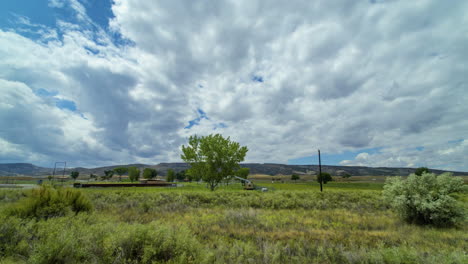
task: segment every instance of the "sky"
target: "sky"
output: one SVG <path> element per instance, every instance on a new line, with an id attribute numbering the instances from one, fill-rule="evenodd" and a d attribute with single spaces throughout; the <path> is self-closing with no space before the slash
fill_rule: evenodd
<path id="1" fill-rule="evenodd" d="M 426 167 L 468 172 L 468 1 L 340 0 L 293 1 L 255 0 L 208 1 L 88 0 L 8 0 L 0 2 L 0 163 L 25 162 L 52 168 L 56 161 L 65 161 L 72 167 L 90 167 L 129 163 L 180 162 L 181 147 L 191 135 L 221 134 L 249 148 L 245 162 L 297 164 L 317 164 L 317 149 L 321 150 L 323 164 L 383 167 Z"/>

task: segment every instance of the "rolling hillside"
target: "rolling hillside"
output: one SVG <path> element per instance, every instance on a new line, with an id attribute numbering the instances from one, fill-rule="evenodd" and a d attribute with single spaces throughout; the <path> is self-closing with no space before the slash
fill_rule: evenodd
<path id="1" fill-rule="evenodd" d="M 348 166 L 340 166 L 322 165 L 322 171 L 338 176 L 347 173 L 353 176 L 404 176 L 414 172 L 416 168 L 398 168 L 376 167 Z M 293 173 L 302 174 L 316 174 L 318 171 L 318 165 L 292 165 L 265 163 L 245 163 L 240 166 L 249 168 L 252 174 L 281 175 L 289 175 Z M 122 166 L 127 167 L 134 166 L 141 169 L 148 168 L 154 168 L 158 170 L 159 174 L 164 176 L 169 168 L 178 171 L 188 169 L 189 165 L 185 163 L 161 163 L 157 165 L 135 164 L 120 165 L 92 168 L 83 168 L 79 167 L 66 169 L 65 174 L 68 175 L 71 170 L 77 170 L 83 175 L 87 175 L 92 173 L 98 175 L 103 175 L 105 170 L 109 170 Z M 6 163 L 0 165 L 0 176 L 44 176 L 52 174 L 54 168 L 48 168 L 36 166 L 28 163 Z M 449 171 L 458 176 L 463 175 L 468 176 L 468 172 L 459 172 Z M 447 171 L 431 169 L 434 172 L 438 174 Z M 61 175 L 64 171 L 57 169 L 56 175 Z"/>

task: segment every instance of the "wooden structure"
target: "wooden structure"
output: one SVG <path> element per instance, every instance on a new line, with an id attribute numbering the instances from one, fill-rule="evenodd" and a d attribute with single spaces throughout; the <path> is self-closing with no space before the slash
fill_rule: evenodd
<path id="1" fill-rule="evenodd" d="M 150 181 L 152 182 L 142 183 L 138 182 L 132 183 L 75 183 L 72 185 L 76 188 L 80 188 L 99 187 L 176 187 L 176 185 L 171 183 L 160 181 Z"/>

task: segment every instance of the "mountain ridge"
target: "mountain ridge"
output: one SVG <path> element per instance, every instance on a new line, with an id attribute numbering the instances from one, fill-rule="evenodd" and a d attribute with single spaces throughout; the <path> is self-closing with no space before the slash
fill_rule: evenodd
<path id="1" fill-rule="evenodd" d="M 327 172 L 335 176 L 340 176 L 346 174 L 353 176 L 405 176 L 415 172 L 416 168 L 382 167 L 350 166 L 326 165 L 322 165 L 322 171 Z M 290 165 L 274 163 L 242 163 L 240 167 L 246 167 L 250 169 L 251 174 L 282 175 L 289 175 L 294 173 L 301 174 L 311 174 L 313 175 L 318 173 L 318 165 Z M 189 169 L 189 164 L 181 162 L 166 163 L 168 162 L 155 165 L 143 164 L 135 164 L 115 165 L 91 168 L 75 167 L 77 168 L 66 168 L 65 175 L 69 175 L 72 170 L 78 171 L 84 175 L 94 174 L 99 175 L 103 175 L 105 170 L 111 170 L 118 167 L 127 167 L 134 166 L 140 169 L 151 168 L 157 169 L 160 175 L 165 176 L 168 169 L 172 169 L 178 171 Z M 0 176 L 46 176 L 53 174 L 53 168 L 40 167 L 30 163 L 0 163 Z M 438 174 L 445 172 L 449 172 L 456 176 L 468 176 L 468 172 L 453 171 L 433 169 L 429 170 Z M 63 169 L 57 168 L 55 174 L 59 175 L 63 174 Z"/>

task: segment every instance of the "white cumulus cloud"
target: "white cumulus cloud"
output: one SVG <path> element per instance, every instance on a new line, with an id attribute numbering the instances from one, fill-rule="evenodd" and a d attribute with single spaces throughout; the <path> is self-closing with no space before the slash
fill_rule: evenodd
<path id="1" fill-rule="evenodd" d="M 247 162 L 285 162 L 290 159 L 311 155 L 318 148 L 329 154 L 379 147 L 379 152 L 373 154 L 361 153 L 353 160 L 342 161 L 342 165 L 393 166 L 423 166 L 467 170 L 466 153 L 468 70 L 468 51 L 465 47 L 468 39 L 464 25 L 468 25 L 468 3 L 464 1 L 287 1 L 178 1 L 114 0 L 112 8 L 114 17 L 109 20 L 109 32 L 93 23 L 92 31 L 85 6 L 76 0 L 49 2 L 55 8 L 72 7 L 82 24 L 58 21 L 60 36 L 39 40 L 29 39 L 14 30 L 0 30 L 0 77 L 4 89 L 11 93 L 11 82 L 37 98 L 22 113 L 33 118 L 19 127 L 34 129 L 41 124 L 51 124 L 56 143 L 35 140 L 23 145 L 12 128 L 2 128 L 0 143 L 12 151 L 11 157 L 45 163 L 61 157 L 60 151 L 70 146 L 68 158 L 84 166 L 123 162 L 153 163 L 179 160 L 180 147 L 190 134 L 221 133 L 249 147 Z M 34 108 L 47 103 L 47 98 L 34 95 L 40 89 L 57 92 L 59 97 L 76 102 L 77 111 L 84 116 L 48 105 L 47 115 L 30 115 Z M 204 111 L 207 116 L 188 129 L 189 121 L 198 118 L 197 109 Z M 129 45 L 115 45 L 111 36 L 118 33 Z M 20 104 L 14 104 L 6 113 L 19 112 Z M 28 150 L 30 154 L 20 154 L 19 146 Z"/>

